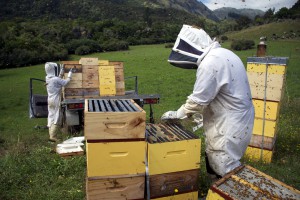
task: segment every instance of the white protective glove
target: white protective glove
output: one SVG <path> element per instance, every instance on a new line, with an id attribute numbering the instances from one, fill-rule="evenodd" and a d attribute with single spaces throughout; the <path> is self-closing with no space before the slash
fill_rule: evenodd
<path id="1" fill-rule="evenodd" d="M 184 119 L 188 116 L 185 113 L 184 109 L 184 105 L 182 106 L 176 111 L 169 111 L 163 114 L 161 118 L 161 120 L 176 119 Z"/>
<path id="2" fill-rule="evenodd" d="M 60 65 L 62 66 L 60 70 L 59 77 L 62 78 L 64 74 L 64 65 Z"/>
<path id="3" fill-rule="evenodd" d="M 72 79 L 73 68 L 71 69 L 70 70 L 68 74 L 68 78 Z"/>

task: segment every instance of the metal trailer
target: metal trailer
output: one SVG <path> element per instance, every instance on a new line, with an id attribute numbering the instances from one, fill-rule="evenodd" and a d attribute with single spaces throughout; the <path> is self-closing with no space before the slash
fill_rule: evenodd
<path id="1" fill-rule="evenodd" d="M 77 132 L 83 129 L 84 121 L 84 108 L 85 98 L 79 98 L 75 99 L 62 99 L 61 103 L 62 119 L 62 124 L 65 131 L 70 133 Z M 154 123 L 153 111 L 152 104 L 158 104 L 160 99 L 160 94 L 144 94 L 142 95 L 138 94 L 138 76 L 133 76 L 131 77 L 126 77 L 125 80 L 134 79 L 134 89 L 125 92 L 125 95 L 117 96 L 99 96 L 99 99 L 133 99 L 142 109 L 144 105 L 150 105 L 149 119 L 150 123 Z M 30 118 L 48 118 L 48 111 L 47 94 L 36 94 L 34 91 L 34 85 L 39 84 L 44 84 L 45 80 L 34 78 L 30 78 L 29 91 L 29 112 Z"/>

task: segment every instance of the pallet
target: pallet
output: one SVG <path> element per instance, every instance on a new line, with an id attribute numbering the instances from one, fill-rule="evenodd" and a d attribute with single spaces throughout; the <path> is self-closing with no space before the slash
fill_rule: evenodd
<path id="1" fill-rule="evenodd" d="M 295 200 L 300 199 L 300 191 L 283 183 L 252 167 L 248 166 L 241 166 L 231 172 L 218 181 L 210 187 L 206 200 L 239 200 L 243 199 L 247 200 L 258 199 L 293 199 Z"/>
<path id="2" fill-rule="evenodd" d="M 184 129 L 180 125 L 168 123 L 166 124 L 147 124 L 146 128 L 146 132 L 148 145 L 148 159 L 149 175 L 163 174 L 168 173 L 196 169 L 200 169 L 200 152 L 201 140 L 196 136 L 190 132 Z"/>
<path id="3" fill-rule="evenodd" d="M 146 145 L 146 141 L 109 142 L 90 141 L 88 140 L 86 144 L 87 170 L 87 177 L 106 176 L 110 176 L 128 174 L 132 175 L 145 173 L 145 163 Z"/>
<path id="4" fill-rule="evenodd" d="M 143 174 L 139 174 L 135 175 L 126 175 L 114 176 L 92 177 L 86 177 L 86 194 L 87 200 L 131 200 L 144 199 L 145 178 Z"/>
<path id="5" fill-rule="evenodd" d="M 84 112 L 85 116 L 84 121 L 84 130 L 85 136 L 87 140 L 100 140 L 133 139 L 138 139 L 145 138 L 146 112 L 132 100 L 116 100 L 94 99 L 85 99 L 85 108 Z"/>
<path id="6" fill-rule="evenodd" d="M 149 177 L 150 182 L 150 198 L 152 199 L 160 197 L 172 196 L 180 194 L 185 193 L 193 192 L 198 190 L 198 189 L 198 188 L 199 169 L 191 170 L 170 173 L 153 175 Z"/>

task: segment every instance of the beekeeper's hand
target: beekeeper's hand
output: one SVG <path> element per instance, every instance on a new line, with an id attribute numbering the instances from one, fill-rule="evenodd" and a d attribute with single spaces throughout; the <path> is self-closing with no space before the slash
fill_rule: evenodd
<path id="1" fill-rule="evenodd" d="M 68 74 L 68 78 L 72 79 L 73 68 L 71 69 L 70 70 Z"/>
<path id="2" fill-rule="evenodd" d="M 64 74 L 64 66 L 63 64 L 60 70 L 59 77 L 62 78 Z"/>
<path id="3" fill-rule="evenodd" d="M 163 114 L 161 118 L 161 120 L 176 119 L 185 119 L 187 117 L 184 111 L 184 106 L 182 106 L 176 111 L 169 111 Z"/>

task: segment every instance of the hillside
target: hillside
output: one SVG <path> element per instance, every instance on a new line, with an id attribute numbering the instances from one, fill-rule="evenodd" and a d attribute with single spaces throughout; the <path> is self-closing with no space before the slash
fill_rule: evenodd
<path id="1" fill-rule="evenodd" d="M 265 36 L 269 39 L 268 40 L 276 39 L 280 39 L 299 38 L 300 36 L 300 19 L 296 19 L 298 20 L 284 20 L 279 22 L 275 22 L 258 26 L 254 26 L 240 31 L 234 32 L 225 33 L 226 36 L 230 39 L 249 39 L 258 40 L 261 36 Z"/>
<path id="2" fill-rule="evenodd" d="M 239 16 L 241 15 L 246 16 L 251 19 L 253 20 L 257 15 L 262 16 L 264 15 L 264 11 L 256 9 L 237 9 L 228 7 L 225 7 L 214 10 L 213 12 L 218 18 L 222 20 L 223 19 L 234 19 Z"/>
<path id="3" fill-rule="evenodd" d="M 38 1 L 32 0 L 21 1 L 15 0 L 5 1 L 7 0 L 0 0 L 0 16 L 2 19 L 23 18 L 38 19 L 43 18 L 48 20 L 57 19 L 77 19 L 100 20 L 110 19 L 115 18 L 125 20 L 123 21 L 139 20 L 144 18 L 147 11 L 148 12 L 155 13 L 157 17 L 164 19 L 166 16 L 162 13 L 172 13 L 172 18 L 177 18 L 183 14 L 184 16 L 191 17 L 195 15 L 215 20 L 219 19 L 203 4 L 195 0 L 175 0 L 171 1 L 161 0 L 103 0 L 66 0 L 62 1 L 58 0 L 42 0 Z M 162 9 L 165 12 L 161 12 Z"/>

